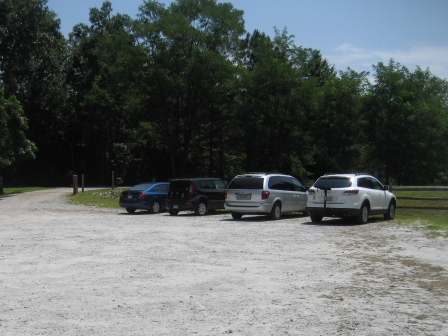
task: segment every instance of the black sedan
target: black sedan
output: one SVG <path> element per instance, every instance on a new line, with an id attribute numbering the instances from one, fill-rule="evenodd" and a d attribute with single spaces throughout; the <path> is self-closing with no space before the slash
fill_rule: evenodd
<path id="1" fill-rule="evenodd" d="M 158 213 L 166 209 L 166 201 L 169 183 L 167 182 L 149 182 L 136 185 L 129 189 L 121 193 L 119 201 L 119 206 L 125 208 L 128 213 L 134 213 L 138 209 L 149 210 L 150 213 Z"/>

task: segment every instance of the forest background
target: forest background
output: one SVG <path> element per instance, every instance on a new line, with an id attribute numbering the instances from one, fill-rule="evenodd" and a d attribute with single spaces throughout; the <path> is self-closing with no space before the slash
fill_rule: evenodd
<path id="1" fill-rule="evenodd" d="M 71 184 L 73 174 L 84 174 L 90 186 L 110 184 L 111 171 L 121 183 L 129 185 L 139 182 L 189 176 L 217 176 L 229 181 L 234 175 L 246 171 L 277 171 L 291 174 L 306 182 L 328 172 L 370 172 L 386 183 L 397 185 L 448 185 L 448 82 L 419 67 L 411 71 L 396 60 L 372 65 L 372 73 L 347 70 L 337 72 L 318 50 L 296 45 L 286 29 L 276 30 L 273 39 L 262 31 L 245 32 L 243 13 L 228 3 L 218 3 L 214 0 L 178 0 L 166 6 L 155 1 L 143 1 L 136 18 L 114 13 L 110 1 L 90 10 L 90 24 L 75 25 L 67 40 L 60 31 L 60 22 L 45 0 L 0 0 L 0 173 L 6 185 L 58 186 Z"/>

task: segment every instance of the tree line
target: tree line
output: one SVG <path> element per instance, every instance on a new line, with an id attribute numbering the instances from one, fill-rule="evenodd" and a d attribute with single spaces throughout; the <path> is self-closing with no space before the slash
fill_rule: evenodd
<path id="1" fill-rule="evenodd" d="M 412 71 L 394 60 L 372 66 L 372 73 L 347 70 L 337 72 L 318 50 L 296 45 L 286 29 L 274 31 L 274 38 L 258 30 L 245 32 L 243 12 L 229 3 L 219 3 L 215 0 L 177 0 L 167 6 L 152 0 L 143 0 L 136 18 L 114 13 L 110 1 L 90 10 L 89 24 L 77 24 L 66 39 L 60 31 L 60 21 L 44 0 L 0 0 L 0 173 L 9 183 L 35 185 L 63 185 L 71 182 L 71 174 L 85 174 L 90 184 L 106 184 L 112 171 L 126 184 L 188 176 L 217 176 L 228 180 L 243 171 L 278 171 L 294 175 L 303 181 L 309 181 L 327 172 L 371 172 L 387 183 L 401 185 L 448 184 L 448 82 L 419 67 Z"/>

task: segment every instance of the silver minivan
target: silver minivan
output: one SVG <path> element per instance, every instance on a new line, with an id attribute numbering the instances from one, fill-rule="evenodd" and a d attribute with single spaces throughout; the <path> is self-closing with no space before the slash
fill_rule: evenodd
<path id="1" fill-rule="evenodd" d="M 292 176 L 278 173 L 244 173 L 233 178 L 226 190 L 224 208 L 229 211 L 234 219 L 240 219 L 243 214 L 264 214 L 275 220 L 279 219 L 283 213 L 302 212 L 306 214 L 307 190 L 297 179 Z"/>

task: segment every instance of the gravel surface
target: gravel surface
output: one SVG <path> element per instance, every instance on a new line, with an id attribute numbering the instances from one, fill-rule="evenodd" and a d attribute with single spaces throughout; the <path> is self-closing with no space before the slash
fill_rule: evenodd
<path id="1" fill-rule="evenodd" d="M 0 205 L 0 335 L 329 335 L 448 335 L 448 247 L 446 238 L 428 238 L 417 223 L 404 225 L 393 221 L 371 220 L 364 226 L 337 220 L 328 220 L 316 225 L 304 216 L 284 216 L 280 221 L 270 221 L 260 216 L 244 216 L 242 220 L 233 220 L 228 213 L 220 213 L 199 217 L 187 212 L 172 217 L 165 213 L 154 215 L 144 212 L 129 215 L 124 211 L 81 206 L 68 203 L 66 197 L 72 190 L 62 188 L 1 197 Z"/>

